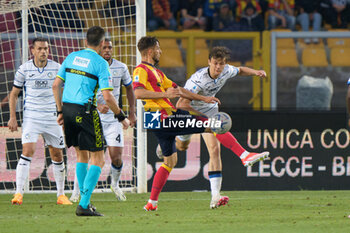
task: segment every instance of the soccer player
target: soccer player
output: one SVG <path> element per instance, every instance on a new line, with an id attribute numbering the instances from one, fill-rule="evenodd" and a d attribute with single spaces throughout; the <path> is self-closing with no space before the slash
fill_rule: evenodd
<path id="1" fill-rule="evenodd" d="M 97 108 L 99 111 L 105 140 L 108 147 L 109 153 L 111 160 L 111 188 L 119 201 L 126 201 L 126 198 L 119 186 L 119 181 L 123 166 L 122 155 L 124 143 L 122 126 L 121 123 L 116 120 L 113 113 L 105 102 L 101 91 L 99 91 L 97 95 Z M 135 97 L 133 89 L 132 80 L 129 73 L 128 68 L 124 63 L 112 58 L 113 47 L 112 41 L 106 38 L 102 47 L 101 56 L 108 62 L 111 72 L 113 90 L 112 92 L 117 101 L 119 100 L 121 81 L 126 88 L 126 93 L 129 104 L 129 118 L 131 128 L 136 124 L 135 105 Z M 77 186 L 75 180 L 73 193 L 70 199 L 74 202 L 78 201 L 79 197 L 79 189 Z"/>
<path id="2" fill-rule="evenodd" d="M 57 204 L 68 205 L 72 204 L 64 194 L 65 168 L 62 150 L 65 146 L 64 141 L 62 127 L 57 124 L 56 119 L 56 108 L 53 93 L 51 89 L 56 75 L 61 65 L 49 59 L 48 60 L 49 50 L 48 40 L 44 38 L 35 38 L 33 42 L 31 49 L 34 58 L 21 65 L 15 75 L 13 87 L 11 91 L 9 104 L 10 110 L 10 118 L 8 122 L 8 126 L 11 132 L 17 131 L 16 106 L 18 96 L 24 86 L 24 107 L 22 129 L 22 153 L 16 167 L 16 192 L 11 202 L 18 205 L 22 204 L 23 200 L 24 186 L 28 177 L 32 158 L 35 152 L 38 136 L 41 134 L 48 146 L 57 188 Z"/>
<path id="3" fill-rule="evenodd" d="M 137 46 L 142 58 L 142 63 L 137 66 L 133 74 L 133 82 L 136 99 L 142 99 L 144 103 L 144 108 L 146 112 L 152 113 L 154 118 L 160 117 L 162 121 L 168 123 L 173 122 L 183 122 L 191 119 L 204 122 L 209 119 L 203 116 L 178 109 L 176 109 L 169 100 L 180 96 L 193 100 L 204 101 L 208 103 L 220 102 L 217 98 L 210 96 L 205 97 L 191 92 L 177 85 L 166 77 L 164 73 L 154 66 L 158 63 L 161 55 L 161 49 L 158 41 L 156 37 L 145 36 L 140 39 Z M 163 152 L 164 158 L 164 162 L 155 174 L 153 181 L 150 198 L 148 202 L 143 208 L 147 211 L 152 211 L 157 210 L 157 204 L 159 195 L 168 178 L 171 171 L 177 163 L 177 154 L 175 144 L 175 139 L 176 135 L 207 132 L 211 132 L 211 130 L 196 125 L 196 127 L 181 127 L 178 123 L 179 127 L 173 127 L 167 128 L 162 126 L 157 130 L 152 130 L 157 139 Z"/>
<path id="4" fill-rule="evenodd" d="M 94 26 L 88 29 L 86 39 L 87 48 L 86 49 L 69 54 L 64 61 L 58 73 L 53 86 L 53 90 L 57 107 L 58 114 L 57 121 L 60 125 L 64 125 L 67 147 L 74 146 L 76 151 L 77 157 L 76 172 L 81 195 L 81 199 L 77 207 L 76 212 L 76 216 L 103 216 L 90 203 L 91 195 L 98 181 L 104 163 L 103 142 L 103 137 L 102 128 L 99 115 L 96 106 L 96 94 L 99 87 L 108 106 L 125 129 L 129 126 L 129 122 L 122 110 L 119 107 L 111 92 L 114 89 L 109 85 L 110 73 L 108 64 L 99 54 L 104 43 L 105 33 L 104 29 L 98 26 Z M 63 96 L 61 90 L 64 81 L 64 85 Z M 88 169 L 89 157 L 91 162 L 90 168 Z"/>
<path id="5" fill-rule="evenodd" d="M 208 66 L 199 70 L 190 77 L 187 81 L 184 88 L 194 93 L 206 96 L 215 96 L 230 78 L 234 78 L 237 75 L 266 77 L 266 72 L 262 70 L 256 70 L 245 67 L 236 67 L 226 64 L 229 58 L 230 52 L 226 47 L 214 47 L 209 54 Z M 215 135 L 207 133 L 203 133 L 202 136 L 206 144 L 210 156 L 208 173 L 209 177 L 212 198 L 210 204 L 210 208 L 216 208 L 222 205 L 223 202 L 228 202 L 229 198 L 220 196 L 221 185 L 222 181 L 222 166 L 220 152 L 220 142 L 238 156 L 239 156 L 244 166 L 251 166 L 258 161 L 265 159 L 269 156 L 269 152 L 257 153 L 248 152 L 240 145 L 235 137 L 229 132 L 225 134 L 219 135 Z M 198 101 L 194 101 L 181 97 L 178 101 L 176 107 L 179 108 L 189 110 L 195 110 L 201 112 L 210 118 L 219 111 L 217 103 L 206 103 Z M 176 143 L 177 149 L 182 151 L 187 150 L 190 141 L 191 135 L 181 135 L 176 137 Z M 160 153 L 159 147 L 156 152 Z"/>

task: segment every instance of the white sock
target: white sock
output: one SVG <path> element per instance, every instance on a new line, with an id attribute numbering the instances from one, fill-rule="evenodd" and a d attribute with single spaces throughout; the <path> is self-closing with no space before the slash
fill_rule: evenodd
<path id="1" fill-rule="evenodd" d="M 27 157 L 22 154 L 21 154 L 20 158 L 17 164 L 16 171 L 16 193 L 19 193 L 23 195 L 24 191 L 24 186 L 27 179 L 29 175 L 30 166 L 32 158 L 31 157 Z"/>
<path id="2" fill-rule="evenodd" d="M 150 203 L 154 206 L 156 206 L 158 202 L 158 201 L 153 200 L 149 199 L 148 202 Z"/>
<path id="3" fill-rule="evenodd" d="M 59 162 L 58 162 L 51 160 L 53 165 L 53 170 L 54 176 L 56 183 L 57 192 L 57 196 L 64 195 L 64 191 L 65 173 L 65 165 L 63 161 Z"/>
<path id="4" fill-rule="evenodd" d="M 222 181 L 222 176 L 218 177 L 215 177 L 209 178 L 210 183 L 211 193 L 212 197 L 215 198 L 219 196 L 220 196 L 221 187 Z"/>
<path id="5" fill-rule="evenodd" d="M 75 196 L 80 194 L 79 184 L 78 181 L 76 173 L 75 175 L 73 187 L 73 191 L 72 195 L 73 195 Z"/>
<path id="6" fill-rule="evenodd" d="M 118 186 L 120 178 L 122 171 L 123 164 L 119 167 L 117 167 L 112 164 L 111 165 L 111 185 L 114 186 Z"/>
<path id="7" fill-rule="evenodd" d="M 246 158 L 249 154 L 250 153 L 246 151 L 244 152 L 240 155 L 240 158 L 242 159 Z"/>

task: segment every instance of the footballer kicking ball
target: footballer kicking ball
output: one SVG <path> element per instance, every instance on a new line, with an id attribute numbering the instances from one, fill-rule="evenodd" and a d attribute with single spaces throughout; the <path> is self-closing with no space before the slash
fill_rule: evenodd
<path id="1" fill-rule="evenodd" d="M 213 132 L 217 134 L 223 134 L 227 132 L 231 129 L 232 123 L 231 117 L 226 113 L 222 112 L 218 112 L 211 117 L 212 118 L 215 120 L 214 123 L 210 127 Z M 216 122 L 221 122 L 221 124 L 219 124 Z"/>

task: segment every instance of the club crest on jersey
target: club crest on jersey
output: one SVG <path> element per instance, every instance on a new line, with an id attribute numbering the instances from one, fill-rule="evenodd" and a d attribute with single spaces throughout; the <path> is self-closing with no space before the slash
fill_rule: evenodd
<path id="1" fill-rule="evenodd" d="M 78 57 L 75 57 L 73 61 L 73 65 L 77 65 L 78 66 L 87 68 L 90 62 L 90 59 L 88 59 L 80 57 L 76 56 Z"/>

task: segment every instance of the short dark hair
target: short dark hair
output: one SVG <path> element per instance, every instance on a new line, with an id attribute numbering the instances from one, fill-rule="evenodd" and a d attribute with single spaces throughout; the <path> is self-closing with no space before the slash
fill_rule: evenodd
<path id="1" fill-rule="evenodd" d="M 213 47 L 209 54 L 209 59 L 213 58 L 216 59 L 222 59 L 226 60 L 226 61 L 230 59 L 230 50 L 228 48 L 221 46 L 216 46 L 218 47 Z"/>
<path id="2" fill-rule="evenodd" d="M 46 38 L 40 37 L 38 37 L 34 39 L 32 43 L 32 47 L 34 47 L 36 42 L 45 42 L 49 43 L 49 40 Z"/>
<path id="3" fill-rule="evenodd" d="M 98 46 L 104 38 L 105 36 L 105 31 L 102 27 L 98 26 L 93 26 L 88 29 L 86 37 L 87 41 L 87 44 L 91 46 Z"/>
<path id="4" fill-rule="evenodd" d="M 157 43 L 159 43 L 158 39 L 156 37 L 150 36 L 145 36 L 143 37 L 139 40 L 139 41 L 137 45 L 139 52 L 142 53 L 144 51 L 157 45 Z"/>
<path id="5" fill-rule="evenodd" d="M 110 38 L 105 38 L 105 42 L 112 42 Z"/>

